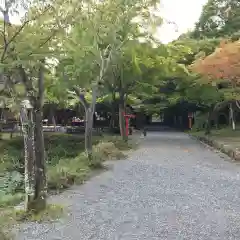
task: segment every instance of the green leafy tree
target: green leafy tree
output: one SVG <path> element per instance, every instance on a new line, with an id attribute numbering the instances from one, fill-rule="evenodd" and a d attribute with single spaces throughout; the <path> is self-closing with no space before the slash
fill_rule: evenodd
<path id="1" fill-rule="evenodd" d="M 1 75 L 4 80 L 4 84 L 5 88 L 10 90 L 11 96 L 15 101 L 20 100 L 20 116 L 24 138 L 25 168 L 26 210 L 31 211 L 31 210 L 38 211 L 44 209 L 46 205 L 46 176 L 44 146 L 42 123 L 42 117 L 44 98 L 44 78 L 47 62 L 56 52 L 53 47 L 56 42 L 57 36 L 65 33 L 65 29 L 68 25 L 67 21 L 69 16 L 64 15 L 61 7 L 64 1 L 57 1 L 53 4 L 48 4 L 45 2 L 12 1 L 9 0 L 1 10 L 4 16 L 4 20 L 1 26 Z M 26 13 L 18 25 L 13 25 L 9 20 L 9 12 L 18 12 L 19 9 L 24 10 Z M 16 86 L 20 86 L 21 92 L 16 91 Z"/>
<path id="2" fill-rule="evenodd" d="M 239 39 L 240 35 L 240 29 L 239 25 L 240 17 L 240 4 L 238 0 L 208 0 L 207 4 L 203 8 L 203 10 L 199 20 L 196 25 L 195 29 L 191 35 L 195 38 L 201 38 L 208 37 L 206 38 L 225 37 L 231 37 Z"/>
<path id="3" fill-rule="evenodd" d="M 67 50 L 66 58 L 68 58 L 69 65 L 65 69 L 65 71 L 68 75 L 68 79 L 70 79 L 74 86 L 76 92 L 85 109 L 86 114 L 85 137 L 85 145 L 87 154 L 91 159 L 92 149 L 92 142 L 91 138 L 92 134 L 92 125 L 97 97 L 101 95 L 101 90 L 107 86 L 112 85 L 106 81 L 110 65 L 119 61 L 123 48 L 127 42 L 140 36 L 138 29 L 140 24 L 144 25 L 153 20 L 153 19 L 149 14 L 149 7 L 154 5 L 155 1 L 122 1 L 107 1 L 99 3 L 89 3 L 79 19 L 79 24 L 76 23 L 69 35 L 69 41 L 64 42 Z M 91 92 L 91 103 L 86 102 L 86 92 Z M 135 17 L 139 17 L 137 23 L 133 22 Z"/>

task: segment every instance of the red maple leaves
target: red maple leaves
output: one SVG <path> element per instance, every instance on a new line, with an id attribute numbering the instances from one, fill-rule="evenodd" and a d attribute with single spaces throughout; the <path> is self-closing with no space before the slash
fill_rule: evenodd
<path id="1" fill-rule="evenodd" d="M 228 81 L 234 86 L 240 83 L 240 41 L 233 42 L 229 42 L 224 41 L 220 45 L 215 51 L 215 52 L 205 58 L 199 59 L 191 66 L 192 70 L 211 80 L 218 80 L 220 79 Z"/>

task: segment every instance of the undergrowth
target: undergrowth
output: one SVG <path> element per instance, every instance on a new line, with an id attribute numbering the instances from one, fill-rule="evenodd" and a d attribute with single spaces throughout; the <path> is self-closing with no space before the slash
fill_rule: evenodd
<path id="1" fill-rule="evenodd" d="M 12 227 L 24 222 L 36 222 L 40 223 L 45 222 L 49 222 L 57 220 L 64 216 L 64 207 L 59 205 L 52 204 L 48 204 L 45 210 L 42 211 L 37 213 L 31 212 L 26 212 L 23 210 L 21 210 L 13 208 L 4 209 L 3 211 L 1 208 L 0 221 L 0 239 L 3 240 L 14 240 L 16 236 L 12 233 L 14 232 L 9 231 Z"/>
<path id="2" fill-rule="evenodd" d="M 134 147 L 132 143 L 122 141 L 120 137 L 114 136 L 93 137 L 93 149 L 92 160 L 90 163 L 84 152 L 84 136 L 80 135 L 74 135 L 58 133 L 47 133 L 45 136 L 45 142 L 47 161 L 47 171 L 48 187 L 50 191 L 60 191 L 74 184 L 79 184 L 85 181 L 91 175 L 94 170 L 103 168 L 103 161 L 111 159 L 124 159 L 125 157 L 123 152 Z M 0 207 L 5 207 L 9 205 L 15 205 L 23 200 L 24 196 L 24 163 L 23 142 L 21 136 L 10 139 L 0 140 Z"/>

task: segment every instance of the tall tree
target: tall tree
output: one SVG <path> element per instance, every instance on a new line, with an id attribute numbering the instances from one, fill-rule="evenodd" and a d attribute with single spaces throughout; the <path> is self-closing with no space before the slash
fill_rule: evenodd
<path id="1" fill-rule="evenodd" d="M 21 116 L 22 128 L 24 135 L 25 161 L 25 179 L 26 201 L 26 209 L 37 211 L 44 209 L 46 205 L 46 180 L 45 161 L 44 142 L 42 124 L 42 116 L 44 92 L 44 76 L 47 60 L 53 56 L 54 50 L 51 46 L 56 43 L 56 36 L 65 32 L 64 30 L 68 25 L 66 14 L 63 13 L 62 18 L 60 18 L 62 12 L 61 1 L 57 1 L 53 4 L 47 4 L 46 2 L 32 1 L 32 2 L 5 0 L 5 8 L 1 10 L 4 16 L 4 20 L 2 25 L 1 44 L 1 74 L 6 81 L 5 87 L 11 90 L 12 97 L 16 99 L 19 97 L 18 92 L 15 91 L 15 86 L 18 85 L 22 86 L 23 90 L 21 97 L 22 101 L 20 115 Z M 10 12 L 17 12 L 21 10 L 25 11 L 26 13 L 18 25 L 13 25 L 9 20 L 9 16 Z"/>
<path id="2" fill-rule="evenodd" d="M 191 35 L 195 38 L 201 38 L 208 37 L 206 38 L 223 37 L 233 37 L 239 39 L 240 35 L 240 29 L 239 25 L 240 17 L 240 2 L 237 0 L 208 0 L 207 4 L 203 8 L 203 10 L 199 20 L 196 25 L 195 29 Z"/>
<path id="3" fill-rule="evenodd" d="M 193 70 L 200 74 L 204 76 L 208 83 L 209 81 L 216 86 L 220 86 L 222 90 L 224 95 L 225 101 L 229 102 L 230 116 L 232 123 L 233 130 L 235 128 L 235 119 L 234 114 L 233 103 L 240 107 L 238 102 L 239 98 L 240 76 L 240 70 L 239 72 L 240 64 L 239 65 L 240 57 L 240 45 L 239 40 L 235 42 L 222 42 L 219 48 L 216 49 L 214 53 L 202 59 L 197 60 L 192 66 Z"/>
<path id="4" fill-rule="evenodd" d="M 91 139 L 92 131 L 92 122 L 97 96 L 100 92 L 101 87 L 105 87 L 107 71 L 113 59 L 120 59 L 115 56 L 120 56 L 124 45 L 131 39 L 135 39 L 141 35 L 136 36 L 136 29 L 141 25 L 146 27 L 146 24 L 153 21 L 154 17 L 149 14 L 150 10 L 149 8 L 155 4 L 155 1 L 120 1 L 90 2 L 82 13 L 79 20 L 79 24 L 76 23 L 69 36 L 70 41 L 66 41 L 66 46 L 67 52 L 66 56 L 70 58 L 70 63 L 72 67 L 67 69 L 67 73 L 71 73 L 71 79 L 75 81 L 74 85 L 77 90 L 80 100 L 85 108 L 86 112 L 86 133 L 85 137 L 86 149 L 87 154 L 91 159 L 92 145 Z M 86 90 L 90 90 L 92 94 L 91 105 L 87 104 L 85 97 Z M 133 22 L 138 17 L 137 23 Z M 78 50 L 76 51 L 76 45 Z"/>

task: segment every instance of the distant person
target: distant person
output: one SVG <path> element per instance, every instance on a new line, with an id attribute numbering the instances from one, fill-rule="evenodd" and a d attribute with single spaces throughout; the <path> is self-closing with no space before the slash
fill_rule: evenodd
<path id="1" fill-rule="evenodd" d="M 143 136 L 146 137 L 147 135 L 147 131 L 145 125 L 143 128 Z"/>
<path id="2" fill-rule="evenodd" d="M 144 121 L 142 121 L 142 127 L 141 125 L 142 133 L 142 138 L 143 138 L 147 136 L 147 132 L 146 127 L 144 123 L 146 122 Z"/>

